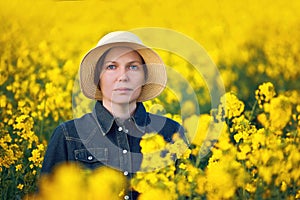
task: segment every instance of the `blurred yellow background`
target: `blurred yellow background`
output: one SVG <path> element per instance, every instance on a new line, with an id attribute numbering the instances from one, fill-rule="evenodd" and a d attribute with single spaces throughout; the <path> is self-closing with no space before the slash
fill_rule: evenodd
<path id="1" fill-rule="evenodd" d="M 72 105 L 80 105 L 76 112 L 83 114 L 85 106 L 82 95 L 72 101 L 72 96 L 79 91 L 73 91 L 80 62 L 85 53 L 97 44 L 98 40 L 106 33 L 117 30 L 128 30 L 146 27 L 166 28 L 180 33 L 199 43 L 206 51 L 216 65 L 222 77 L 224 85 L 229 94 L 232 110 L 227 113 L 238 112 L 233 118 L 238 116 L 245 111 L 245 115 L 251 123 L 258 121 L 257 129 L 264 127 L 287 137 L 299 133 L 300 59 L 300 1 L 296 0 L 285 1 L 273 0 L 229 0 L 225 1 L 217 0 L 173 0 L 157 1 L 141 0 L 137 1 L 111 0 L 52 1 L 48 0 L 2 0 L 0 4 L 0 144 L 1 191 L 8 199 L 10 194 L 19 197 L 34 191 L 38 173 L 43 159 L 43 154 L 52 131 L 60 122 L 73 118 Z M 203 134 L 197 135 L 195 143 L 200 146 L 202 141 L 210 120 L 210 95 L 201 77 L 187 67 L 186 61 L 167 52 L 159 52 L 166 63 L 181 72 L 190 83 L 197 96 L 198 105 L 186 101 L 184 105 L 179 105 L 178 101 L 184 100 L 191 93 L 190 89 L 176 80 L 170 78 L 171 83 L 180 86 L 180 95 L 168 90 L 155 100 L 145 103 L 147 108 L 163 113 L 184 124 L 188 130 Z M 276 87 L 276 95 L 282 95 L 271 103 L 265 99 Z M 205 124 L 197 129 L 194 125 L 199 119 Z M 199 105 L 202 116 L 193 115 Z M 263 82 L 271 82 L 262 86 L 255 95 L 255 91 Z M 252 128 L 246 127 L 243 132 L 250 134 Z M 293 194 L 299 193 L 299 180 Z M 284 183 L 286 187 L 293 187 L 292 180 L 288 186 Z M 252 108 L 262 106 L 259 111 Z M 298 164 L 297 157 L 291 159 Z M 295 177 L 299 177 L 299 172 L 295 171 Z M 183 120 L 178 116 L 185 113 Z M 236 123 L 245 123 L 236 119 Z M 206 193 L 200 190 L 199 194 Z"/>

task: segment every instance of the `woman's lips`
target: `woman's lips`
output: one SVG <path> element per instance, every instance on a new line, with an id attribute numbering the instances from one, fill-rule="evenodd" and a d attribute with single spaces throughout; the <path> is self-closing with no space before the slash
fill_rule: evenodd
<path id="1" fill-rule="evenodd" d="M 123 92 L 132 91 L 132 89 L 131 88 L 121 87 L 122 88 L 118 88 L 114 89 L 114 91 L 118 91 Z"/>

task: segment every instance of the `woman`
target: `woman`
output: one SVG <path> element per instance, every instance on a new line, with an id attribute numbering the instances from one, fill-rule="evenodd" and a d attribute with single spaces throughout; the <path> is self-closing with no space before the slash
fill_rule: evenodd
<path id="1" fill-rule="evenodd" d="M 46 152 L 42 169 L 42 173 L 50 173 L 55 165 L 68 161 L 75 161 L 79 162 L 84 166 L 90 169 L 94 169 L 104 165 L 112 167 L 121 171 L 129 178 L 140 169 L 142 158 L 141 149 L 139 144 L 142 136 L 146 133 L 150 133 L 155 132 L 162 135 L 167 142 L 172 142 L 172 137 L 174 133 L 180 133 L 185 140 L 183 128 L 176 122 L 168 118 L 148 113 L 141 102 L 157 97 L 163 90 L 166 84 L 167 78 L 165 66 L 160 57 L 151 49 L 143 45 L 139 38 L 135 35 L 129 32 L 121 31 L 106 34 L 99 42 L 95 48 L 89 51 L 83 59 L 80 66 L 80 84 L 83 94 L 87 97 L 97 101 L 93 112 L 86 114 L 80 118 L 68 121 L 58 126 L 52 136 Z"/>

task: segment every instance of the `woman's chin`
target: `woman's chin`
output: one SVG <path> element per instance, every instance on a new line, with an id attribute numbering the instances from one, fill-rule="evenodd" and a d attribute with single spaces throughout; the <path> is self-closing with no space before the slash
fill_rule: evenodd
<path id="1" fill-rule="evenodd" d="M 119 96 L 117 97 L 113 97 L 112 99 L 112 103 L 117 104 L 128 104 L 134 102 L 136 102 L 137 98 L 132 98 L 129 96 Z"/>

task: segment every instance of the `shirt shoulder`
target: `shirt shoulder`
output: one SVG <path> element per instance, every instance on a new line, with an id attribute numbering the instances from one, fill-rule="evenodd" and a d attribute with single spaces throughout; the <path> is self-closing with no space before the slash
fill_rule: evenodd
<path id="1" fill-rule="evenodd" d="M 149 122 L 148 127 L 150 127 L 150 132 L 152 129 L 152 132 L 156 132 L 164 136 L 165 140 L 169 142 L 172 140 L 172 136 L 176 133 L 178 133 L 182 136 L 181 137 L 185 138 L 184 134 L 184 130 L 182 126 L 179 123 L 172 119 L 159 115 L 148 113 L 149 119 L 150 119 Z"/>
<path id="2" fill-rule="evenodd" d="M 94 119 L 91 113 L 86 113 L 88 114 L 85 114 L 81 117 L 66 121 L 62 123 L 55 129 L 54 134 L 63 134 L 67 140 L 70 139 L 79 139 L 84 140 L 88 138 L 89 136 L 90 135 L 86 133 L 92 133 L 96 128 L 96 124 Z"/>
<path id="3" fill-rule="evenodd" d="M 159 124 L 166 126 L 169 128 L 175 128 L 175 129 L 180 127 L 181 125 L 177 122 L 174 120 L 164 116 L 154 114 L 150 113 L 148 113 L 148 116 L 150 120 L 150 123 Z"/>

